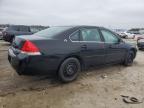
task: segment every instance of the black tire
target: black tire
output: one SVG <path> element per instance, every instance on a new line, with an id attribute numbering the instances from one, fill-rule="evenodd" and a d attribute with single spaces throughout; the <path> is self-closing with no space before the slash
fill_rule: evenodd
<path id="1" fill-rule="evenodd" d="M 129 54 L 128 52 L 126 59 L 125 57 L 124 65 L 126 66 L 130 66 L 134 63 L 133 62 L 135 55 L 134 51 L 129 51 Z"/>
<path id="2" fill-rule="evenodd" d="M 10 44 L 12 44 L 15 38 L 16 37 L 12 36 L 10 42 Z"/>
<path id="3" fill-rule="evenodd" d="M 78 75 L 81 70 L 81 66 L 79 60 L 75 58 L 71 58 L 73 57 L 66 59 L 61 65 L 58 72 L 58 76 L 61 81 L 66 83 L 69 82 L 70 82 L 76 79 Z"/>

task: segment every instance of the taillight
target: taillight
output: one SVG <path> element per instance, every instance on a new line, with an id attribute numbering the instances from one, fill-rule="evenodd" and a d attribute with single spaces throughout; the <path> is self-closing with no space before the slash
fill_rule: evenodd
<path id="1" fill-rule="evenodd" d="M 28 40 L 26 40 L 21 49 L 21 52 L 29 55 L 40 55 L 41 54 L 39 50 L 35 44 Z"/>

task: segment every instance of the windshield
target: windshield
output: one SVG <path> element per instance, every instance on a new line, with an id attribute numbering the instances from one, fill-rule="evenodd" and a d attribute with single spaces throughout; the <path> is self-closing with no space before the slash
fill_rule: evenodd
<path id="1" fill-rule="evenodd" d="M 35 35 L 44 37 L 51 38 L 56 35 L 65 31 L 71 28 L 72 27 L 52 27 L 48 28 L 44 30 L 38 32 L 33 35 Z"/>

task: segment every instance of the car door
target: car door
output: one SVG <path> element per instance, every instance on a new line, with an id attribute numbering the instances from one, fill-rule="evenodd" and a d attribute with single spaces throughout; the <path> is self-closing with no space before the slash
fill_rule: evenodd
<path id="1" fill-rule="evenodd" d="M 106 56 L 105 63 L 108 63 L 122 61 L 124 59 L 126 52 L 125 45 L 124 45 L 125 43 L 114 33 L 106 29 L 102 28 L 101 31 L 102 36 L 103 36 L 105 42 Z"/>
<path id="2" fill-rule="evenodd" d="M 81 37 L 80 41 L 81 51 L 81 55 L 83 58 L 83 60 L 85 60 L 86 65 L 99 65 L 104 64 L 105 59 L 105 55 L 104 44 L 102 41 L 102 37 L 101 36 L 98 28 L 91 27 L 93 28 L 87 27 L 89 28 L 82 28 L 80 31 Z"/>

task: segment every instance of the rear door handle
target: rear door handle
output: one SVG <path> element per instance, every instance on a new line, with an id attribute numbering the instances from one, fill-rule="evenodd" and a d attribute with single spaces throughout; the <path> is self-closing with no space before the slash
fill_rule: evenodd
<path id="1" fill-rule="evenodd" d="M 83 49 L 87 49 L 87 45 L 82 45 L 81 48 Z"/>

